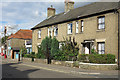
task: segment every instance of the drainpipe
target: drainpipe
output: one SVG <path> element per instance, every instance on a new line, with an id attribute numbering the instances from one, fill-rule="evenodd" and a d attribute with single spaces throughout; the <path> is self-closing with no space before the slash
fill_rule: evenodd
<path id="1" fill-rule="evenodd" d="M 119 35 L 120 31 L 119 33 L 119 25 L 120 27 L 119 22 L 119 11 L 118 10 L 116 11 L 118 14 L 118 66 L 120 69 L 119 59 L 120 61 L 119 57 L 119 53 L 120 51 L 119 49 L 120 45 L 119 47 L 120 42 L 119 39 L 120 41 L 119 37 L 120 39 Z"/>

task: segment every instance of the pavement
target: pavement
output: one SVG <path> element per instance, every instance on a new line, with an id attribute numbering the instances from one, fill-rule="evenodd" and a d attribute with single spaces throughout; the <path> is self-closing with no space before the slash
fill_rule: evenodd
<path id="1" fill-rule="evenodd" d="M 4 66 L 16 67 L 17 68 L 17 70 L 19 69 L 20 70 L 24 71 L 24 69 L 26 69 L 26 68 L 29 69 L 30 68 L 30 69 L 38 69 L 38 70 L 34 70 L 37 71 L 36 73 L 33 74 L 35 74 L 34 76 L 31 76 L 29 75 L 29 77 L 35 78 L 34 77 L 42 78 L 41 77 L 44 78 L 44 77 L 47 78 L 43 74 L 46 74 L 48 78 L 118 78 L 118 70 L 101 71 L 101 70 L 85 70 L 85 69 L 80 69 L 80 68 L 71 68 L 71 67 L 60 66 L 60 65 L 53 65 L 53 64 L 33 63 L 33 62 L 30 63 L 30 62 L 19 62 L 15 60 L 11 60 L 11 59 L 4 59 L 2 60 L 2 63 Z M 3 69 L 3 71 L 7 69 Z M 42 76 L 40 76 L 40 72 Z M 39 70 L 42 70 L 42 71 L 39 71 Z M 50 75 L 50 74 L 53 74 L 53 75 Z M 38 76 L 35 76 L 35 75 L 38 75 Z M 54 75 L 56 75 L 55 77 Z M 38 73 L 39 73 L 39 76 Z M 42 74 L 42 73 L 44 73 Z M 49 75 L 49 76 L 48 75 Z M 22 77 L 22 76 L 21 77 Z"/>

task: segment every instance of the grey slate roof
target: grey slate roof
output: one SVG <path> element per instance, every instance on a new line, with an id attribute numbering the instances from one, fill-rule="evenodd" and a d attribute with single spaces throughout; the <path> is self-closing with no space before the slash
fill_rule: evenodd
<path id="1" fill-rule="evenodd" d="M 75 9 L 68 11 L 70 12 L 65 13 L 61 13 L 51 17 L 47 19 L 46 19 L 34 27 L 33 26 L 32 30 L 43 27 L 46 27 L 50 25 L 54 25 L 60 23 L 66 22 L 71 20 L 79 18 L 90 15 L 106 11 L 111 10 L 118 9 L 118 2 L 94 2 L 96 3 L 89 4 L 82 7 L 76 8 Z"/>

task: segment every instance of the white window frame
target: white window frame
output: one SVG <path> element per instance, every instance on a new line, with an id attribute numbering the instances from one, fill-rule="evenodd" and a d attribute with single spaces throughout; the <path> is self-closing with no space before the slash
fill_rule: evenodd
<path id="1" fill-rule="evenodd" d="M 79 26 L 79 22 L 77 20 L 76 22 L 76 33 L 79 33 L 79 29 L 78 31 Z"/>
<path id="2" fill-rule="evenodd" d="M 100 16 L 102 17 L 98 17 L 98 30 L 106 29 L 105 28 L 105 16 Z"/>
<path id="3" fill-rule="evenodd" d="M 58 26 L 54 27 L 54 36 L 57 36 L 58 34 L 58 27 L 56 27 Z"/>
<path id="4" fill-rule="evenodd" d="M 50 31 L 48 27 L 48 38 L 49 36 L 49 31 Z"/>
<path id="5" fill-rule="evenodd" d="M 41 28 L 38 32 L 38 37 L 40 40 L 41 36 Z"/>
<path id="6" fill-rule="evenodd" d="M 105 42 L 98 42 L 98 54 L 105 54 Z"/>
<path id="7" fill-rule="evenodd" d="M 72 34 L 72 30 L 73 24 L 72 23 L 68 23 L 68 34 Z"/>

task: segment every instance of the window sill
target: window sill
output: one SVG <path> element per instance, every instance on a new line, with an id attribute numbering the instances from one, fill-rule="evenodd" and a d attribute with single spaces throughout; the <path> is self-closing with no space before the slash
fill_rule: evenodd
<path id="1" fill-rule="evenodd" d="M 98 29 L 100 30 L 96 30 L 96 32 L 104 32 L 106 30 L 104 29 Z"/>
<path id="2" fill-rule="evenodd" d="M 70 34 L 66 34 L 68 35 L 72 35 L 72 33 Z"/>

